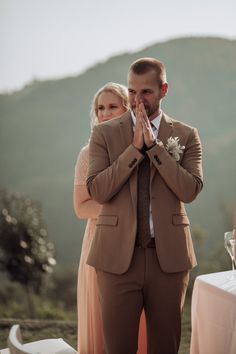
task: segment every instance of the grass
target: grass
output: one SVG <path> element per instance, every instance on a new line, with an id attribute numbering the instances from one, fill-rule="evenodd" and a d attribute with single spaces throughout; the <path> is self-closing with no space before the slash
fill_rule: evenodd
<path id="1" fill-rule="evenodd" d="M 182 322 L 182 331 L 181 342 L 180 347 L 179 354 L 188 354 L 190 353 L 190 349 L 191 329 L 191 304 L 190 299 L 186 298 L 186 302 L 184 308 Z"/>
<path id="2" fill-rule="evenodd" d="M 76 349 L 77 343 L 77 325 L 75 321 L 67 321 L 45 320 L 17 319 L 0 319 L 0 349 L 7 348 L 7 337 L 11 326 L 16 323 L 20 324 L 24 343 L 27 342 L 43 339 L 50 338 L 62 338 L 69 344 Z M 191 325 L 190 314 L 191 310 L 190 303 L 187 299 L 183 314 L 182 329 L 182 337 L 180 349 L 179 354 L 189 354 L 190 339 L 191 333 Z"/>

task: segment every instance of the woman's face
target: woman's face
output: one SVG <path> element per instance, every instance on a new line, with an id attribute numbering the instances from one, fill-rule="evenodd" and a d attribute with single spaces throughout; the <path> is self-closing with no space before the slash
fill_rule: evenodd
<path id="1" fill-rule="evenodd" d="M 108 91 L 104 91 L 99 95 L 97 109 L 97 115 L 99 123 L 106 121 L 119 116 L 123 114 L 127 110 L 123 105 L 122 98 L 116 94 L 112 92 Z"/>

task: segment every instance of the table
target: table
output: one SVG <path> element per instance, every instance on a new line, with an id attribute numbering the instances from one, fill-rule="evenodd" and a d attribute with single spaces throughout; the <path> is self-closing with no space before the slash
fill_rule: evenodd
<path id="1" fill-rule="evenodd" d="M 229 279 L 232 274 L 232 270 L 226 272 L 222 272 L 202 275 L 197 277 L 194 284 L 191 309 L 192 325 L 191 345 L 190 354 L 236 354 L 236 279 L 230 281 Z"/>

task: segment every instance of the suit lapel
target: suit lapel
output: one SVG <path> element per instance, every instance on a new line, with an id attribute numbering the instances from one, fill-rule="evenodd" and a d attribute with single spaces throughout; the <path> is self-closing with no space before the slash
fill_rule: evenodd
<path id="1" fill-rule="evenodd" d="M 123 115 L 120 119 L 119 125 L 120 127 L 120 133 L 121 139 L 124 149 L 126 148 L 132 143 L 133 139 L 133 128 L 132 119 L 130 111 L 129 111 Z M 137 173 L 138 167 L 136 167 L 129 179 L 129 183 L 131 196 L 134 208 L 136 209 L 137 205 Z"/>
<path id="2" fill-rule="evenodd" d="M 119 119 L 119 123 L 121 140 L 124 148 L 131 144 L 133 137 L 133 131 L 132 120 L 131 116 L 130 111 L 127 111 L 126 113 L 122 115 Z"/>
<path id="3" fill-rule="evenodd" d="M 158 134 L 158 139 L 160 139 L 163 143 L 165 147 L 167 140 L 172 134 L 173 130 L 173 123 L 170 117 L 169 117 L 164 113 L 163 112 L 161 119 L 160 126 Z M 151 171 L 150 182 L 151 182 L 157 170 L 156 169 L 154 165 L 152 163 L 151 167 Z"/>
<path id="4" fill-rule="evenodd" d="M 159 130 L 158 135 L 158 139 L 160 139 L 163 143 L 165 146 L 167 142 L 167 139 L 171 136 L 173 128 L 173 123 L 170 117 L 163 113 L 162 116 Z"/>

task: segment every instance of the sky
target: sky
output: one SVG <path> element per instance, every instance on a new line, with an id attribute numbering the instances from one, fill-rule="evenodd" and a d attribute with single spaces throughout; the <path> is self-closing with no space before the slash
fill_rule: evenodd
<path id="1" fill-rule="evenodd" d="M 113 56 L 126 52 L 134 52 L 155 43 L 179 37 L 200 36 L 212 36 L 236 39 L 236 0 L 146 0 L 142 1 L 134 0 L 120 0 L 116 1 L 108 0 L 0 0 L 0 92 L 9 92 L 21 89 L 26 84 L 36 79 L 41 80 L 52 78 L 59 78 L 77 75 L 98 62 L 102 62 Z"/>

